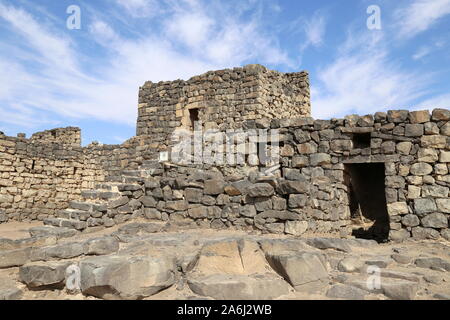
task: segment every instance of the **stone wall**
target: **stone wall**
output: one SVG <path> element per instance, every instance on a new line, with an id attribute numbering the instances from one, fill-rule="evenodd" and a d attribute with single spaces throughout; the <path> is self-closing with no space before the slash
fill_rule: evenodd
<path id="1" fill-rule="evenodd" d="M 29 139 L 24 138 L 22 134 L 20 138 L 0 135 L 0 223 L 12 220 L 28 221 L 33 220 L 43 220 L 48 217 L 55 216 L 58 210 L 65 209 L 70 201 L 81 199 L 81 190 L 94 188 L 97 184 L 107 181 L 114 181 L 121 176 L 121 170 L 138 166 L 143 156 L 139 150 L 140 139 L 134 138 L 121 145 L 104 145 L 92 144 L 84 148 L 80 146 L 80 128 L 61 128 L 35 134 Z"/>
<path id="2" fill-rule="evenodd" d="M 147 82 L 139 90 L 139 105 L 137 125 L 137 136 L 150 135 L 155 146 L 167 146 L 171 135 L 174 130 L 181 127 L 192 130 L 191 117 L 192 110 L 196 110 L 196 118 L 203 123 L 205 129 L 214 128 L 221 130 L 229 128 L 240 128 L 243 122 L 247 120 L 297 117 L 302 116 L 310 116 L 310 104 L 309 81 L 307 72 L 291 73 L 283 73 L 269 70 L 259 65 L 248 65 L 244 67 L 208 72 L 185 81 L 181 80 L 155 83 Z"/>
<path id="3" fill-rule="evenodd" d="M 394 110 L 365 116 L 349 115 L 345 119 L 315 120 L 310 117 L 309 86 L 307 72 L 287 74 L 270 71 L 259 65 L 251 65 L 241 68 L 209 72 L 186 81 L 147 83 L 140 89 L 137 135 L 121 145 L 105 145 L 93 144 L 81 148 L 79 128 L 56 129 L 36 134 L 27 140 L 22 134 L 16 138 L 0 135 L 0 222 L 11 220 L 44 220 L 48 224 L 59 226 L 73 226 L 79 230 L 96 226 L 109 227 L 137 217 L 169 221 L 180 225 L 220 228 L 256 229 L 264 232 L 300 235 L 306 232 L 357 236 L 396 240 L 450 238 L 448 226 L 450 213 L 450 110 L 421 111 Z M 231 150 L 233 158 L 242 158 L 245 163 L 175 163 L 172 157 L 161 163 L 156 160 L 162 151 L 173 157 L 175 146 L 172 135 L 176 129 L 184 128 L 191 136 L 193 119 L 203 122 L 203 130 L 212 129 L 210 138 L 219 135 L 221 141 L 234 141 Z M 278 130 L 279 139 L 259 143 L 250 138 L 261 130 Z M 266 161 L 249 150 L 264 147 L 280 155 L 275 163 Z M 220 154 L 220 148 L 211 148 L 212 140 L 200 141 L 200 147 L 213 149 L 212 155 Z M 230 129 L 250 135 L 237 136 Z"/>
<path id="4" fill-rule="evenodd" d="M 56 143 L 64 145 L 68 145 L 81 146 L 81 130 L 76 127 L 67 127 L 65 128 L 58 128 L 41 132 L 34 133 L 30 138 L 31 142 L 44 143 Z"/>
<path id="5" fill-rule="evenodd" d="M 316 120 L 311 118 L 275 119 L 266 123 L 266 128 L 279 129 L 280 168 L 272 171 L 270 175 L 263 174 L 265 168 L 260 161 L 253 165 L 247 161 L 244 165 L 180 165 L 168 162 L 153 168 L 150 174 L 137 179 L 137 183 L 119 185 L 121 197 L 109 202 L 103 213 L 109 226 L 139 217 L 170 221 L 175 224 L 217 228 L 257 229 L 264 232 L 300 235 L 306 232 L 346 236 L 352 233 L 356 236 L 382 240 L 427 239 L 449 238 L 450 200 L 449 196 L 450 180 L 450 110 L 435 109 L 431 115 L 426 111 L 409 112 L 405 110 L 382 112 L 361 117 L 354 115 L 342 119 Z M 263 127 L 263 122 L 247 121 L 242 126 L 248 130 Z M 103 221 L 99 217 L 94 225 L 101 225 Z M 248 139 L 243 144 L 251 144 Z"/>

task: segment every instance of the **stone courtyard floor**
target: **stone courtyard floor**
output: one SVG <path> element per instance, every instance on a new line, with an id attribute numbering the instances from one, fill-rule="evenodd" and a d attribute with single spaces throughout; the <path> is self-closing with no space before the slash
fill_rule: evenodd
<path id="1" fill-rule="evenodd" d="M 107 229 L 92 229 L 88 232 L 76 232 L 70 229 L 44 226 L 40 223 L 11 223 L 0 225 L 0 299 L 219 299 L 256 300 L 279 299 L 340 299 L 363 300 L 405 299 L 450 299 L 450 242 L 441 241 L 413 241 L 379 244 L 372 240 L 334 238 L 324 235 L 307 235 L 301 238 L 228 230 L 188 229 L 160 222 L 137 221 Z"/>

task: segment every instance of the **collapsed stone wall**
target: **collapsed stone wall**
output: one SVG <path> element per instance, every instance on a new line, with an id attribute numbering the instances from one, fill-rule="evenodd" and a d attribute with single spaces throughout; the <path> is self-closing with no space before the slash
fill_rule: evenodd
<path id="1" fill-rule="evenodd" d="M 0 134 L 0 223 L 12 220 L 28 221 L 33 220 L 42 220 L 56 215 L 59 210 L 67 208 L 70 201 L 81 199 L 81 190 L 94 188 L 97 184 L 107 181 L 112 181 L 121 175 L 122 168 L 137 166 L 142 156 L 139 151 L 140 139 L 133 139 L 121 145 L 104 145 L 92 144 L 86 147 L 81 147 L 80 129 L 70 127 L 56 129 L 34 134 L 31 138 L 27 139 L 22 135 L 16 138 Z"/>
<path id="2" fill-rule="evenodd" d="M 68 145 L 81 146 L 81 130 L 76 127 L 67 127 L 65 128 L 57 128 L 40 132 L 35 133 L 31 136 L 30 141 L 40 143 L 56 143 L 64 145 Z"/>
<path id="3" fill-rule="evenodd" d="M 450 210 L 450 110 L 436 109 L 432 112 L 396 110 L 363 116 L 350 115 L 344 119 L 316 120 L 310 118 L 309 86 L 307 72 L 287 74 L 270 71 L 259 65 L 251 65 L 241 68 L 209 72 L 186 81 L 147 83 L 140 89 L 137 136 L 121 145 L 91 145 L 81 148 L 79 130 L 75 128 L 58 129 L 36 134 L 30 139 L 0 136 L 0 222 L 10 220 L 43 220 L 58 226 L 74 226 L 79 230 L 96 226 L 109 227 L 137 217 L 170 221 L 177 224 L 218 228 L 228 227 L 260 230 L 266 232 L 300 235 L 304 232 L 350 234 L 402 240 L 407 238 L 424 239 L 450 238 L 448 229 Z M 279 168 L 272 168 L 269 175 L 266 170 L 272 165 L 249 153 L 254 141 L 236 139 L 236 144 L 246 145 L 244 151 L 236 145 L 232 150 L 237 156 L 241 151 L 245 164 L 200 164 L 184 165 L 168 162 L 155 163 L 160 151 L 173 151 L 172 135 L 176 129 L 184 128 L 191 132 L 193 117 L 203 122 L 203 129 L 214 129 L 226 136 L 230 129 L 252 130 L 278 129 L 280 134 L 278 144 L 268 143 L 270 149 L 280 151 Z"/>
<path id="4" fill-rule="evenodd" d="M 359 116 L 353 115 L 344 119 L 316 120 L 311 118 L 275 119 L 268 122 L 248 121 L 242 126 L 247 129 L 264 128 L 278 129 L 281 137 L 278 148 L 280 152 L 280 169 L 272 171 L 272 175 L 261 174 L 265 169 L 261 161 L 255 164 L 247 163 L 243 166 L 205 164 L 179 165 L 169 162 L 161 163 L 133 184 L 122 184 L 118 186 L 121 196 L 112 201 L 97 214 L 94 225 L 101 225 L 105 222 L 110 226 L 138 217 L 169 221 L 175 224 L 217 228 L 258 229 L 264 232 L 300 235 L 305 232 L 335 234 L 346 236 L 352 233 L 357 236 L 396 240 L 449 238 L 450 200 L 449 196 L 450 180 L 450 110 L 435 109 L 431 115 L 426 111 L 409 112 L 405 110 L 379 112 L 374 115 Z M 362 166 L 358 177 L 352 177 L 360 183 L 372 178 L 378 181 L 366 181 L 365 195 L 356 182 L 349 183 L 349 178 L 352 174 L 352 165 Z M 355 215 L 352 206 L 352 193 L 361 194 Z M 371 184 L 382 184 L 375 194 L 371 193 Z M 382 168 L 381 172 L 372 170 Z"/>
<path id="5" fill-rule="evenodd" d="M 174 130 L 181 127 L 193 130 L 191 110 L 196 110 L 195 118 L 204 124 L 205 129 L 216 128 L 220 130 L 231 128 L 240 128 L 243 122 L 247 120 L 281 118 L 288 118 L 304 116 L 310 116 L 310 98 L 308 73 L 304 71 L 297 73 L 283 73 L 269 70 L 260 65 L 248 65 L 244 67 L 208 72 L 185 81 L 181 80 L 155 83 L 147 82 L 140 88 L 137 127 L 137 136 L 147 135 L 151 136 L 153 145 L 163 149 L 168 145 Z"/>

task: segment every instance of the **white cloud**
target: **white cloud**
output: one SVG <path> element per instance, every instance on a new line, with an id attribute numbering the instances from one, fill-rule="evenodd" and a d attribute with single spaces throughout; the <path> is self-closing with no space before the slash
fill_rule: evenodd
<path id="1" fill-rule="evenodd" d="M 0 73 L 8 77 L 0 77 L 0 105 L 10 109 L 7 114 L 8 120 L 3 117 L 0 121 L 30 126 L 56 122 L 59 116 L 83 119 L 95 119 L 132 125 L 136 122 L 138 89 L 147 80 L 156 81 L 186 78 L 211 70 L 241 65 L 251 59 L 262 63 L 292 65 L 288 55 L 279 47 L 275 36 L 263 30 L 257 17 L 247 20 L 227 9 L 196 5 L 195 1 L 190 0 L 189 11 L 175 9 L 161 18 L 161 26 L 173 26 L 168 30 L 174 37 L 168 37 L 166 32 L 158 32 L 156 28 L 143 28 L 137 37 L 121 36 L 113 22 L 103 12 L 86 28 L 93 37 L 85 37 L 85 41 L 95 41 L 103 47 L 102 58 L 91 57 L 88 52 L 78 50 L 77 45 L 51 25 L 44 25 L 28 12 L 13 6 L 1 6 L 0 17 L 8 22 L 0 27 L 8 29 L 13 37 L 8 41 L 9 49 L 0 51 Z M 28 112 L 19 114 L 19 106 Z M 141 2 L 132 2 L 137 7 Z M 93 67 L 87 69 L 84 63 Z M 10 55 L 11 51 L 19 55 Z M 15 108 L 10 108 L 15 102 Z"/>
<path id="2" fill-rule="evenodd" d="M 305 22 L 304 29 L 306 36 L 307 43 L 315 47 L 322 45 L 326 29 L 326 17 L 316 12 L 311 19 Z"/>
<path id="3" fill-rule="evenodd" d="M 338 55 L 332 63 L 319 70 L 317 82 L 313 84 L 312 96 L 313 116 L 319 118 L 328 118 L 336 116 L 343 116 L 350 113 L 369 114 L 389 108 L 399 108 L 406 107 L 425 93 L 424 89 L 429 83 L 429 78 L 425 75 L 420 76 L 403 70 L 396 64 L 388 59 L 388 51 L 383 45 L 382 36 L 366 33 L 356 36 L 350 33 L 349 37 L 342 47 L 338 48 Z"/>
<path id="4" fill-rule="evenodd" d="M 116 0 L 117 4 L 122 7 L 132 16 L 136 18 L 143 18 L 147 17 L 156 16 L 160 11 L 160 7 L 157 1 L 153 0 Z"/>
<path id="5" fill-rule="evenodd" d="M 167 34 L 168 38 L 172 38 L 188 46 L 196 47 L 205 43 L 209 38 L 211 29 L 214 25 L 214 21 L 210 18 L 201 12 L 188 12 L 186 13 L 178 13 L 166 22 Z"/>
<path id="6" fill-rule="evenodd" d="M 431 49 L 428 47 L 422 47 L 412 56 L 413 60 L 419 60 L 424 57 L 430 54 L 431 53 Z"/>
<path id="7" fill-rule="evenodd" d="M 438 95 L 432 98 L 427 99 L 417 104 L 417 108 L 414 109 L 425 109 L 423 108 L 430 110 L 437 108 L 450 109 L 450 94 L 441 94 L 443 95 Z"/>
<path id="8" fill-rule="evenodd" d="M 400 8 L 395 12 L 395 17 L 398 22 L 399 36 L 403 38 L 410 38 L 428 29 L 438 22 L 441 19 L 450 13 L 450 0 L 412 0 L 406 8 Z"/>

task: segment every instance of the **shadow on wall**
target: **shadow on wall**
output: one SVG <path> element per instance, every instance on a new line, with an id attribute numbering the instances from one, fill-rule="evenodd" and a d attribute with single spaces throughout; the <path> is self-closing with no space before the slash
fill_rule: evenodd
<path id="1" fill-rule="evenodd" d="M 385 193 L 385 167 L 384 163 L 355 163 L 345 165 L 346 183 L 349 189 L 349 203 L 352 219 L 354 221 L 358 221 L 362 224 L 362 228 L 354 229 L 353 235 L 359 238 L 370 239 L 374 239 L 379 242 L 387 241 L 389 234 L 390 224 Z"/>

